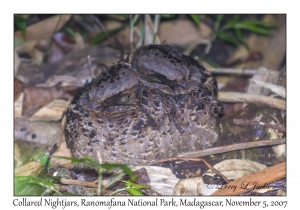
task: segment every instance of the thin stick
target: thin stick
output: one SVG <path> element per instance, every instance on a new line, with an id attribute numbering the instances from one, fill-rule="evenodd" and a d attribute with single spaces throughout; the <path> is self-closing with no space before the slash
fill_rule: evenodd
<path id="1" fill-rule="evenodd" d="M 93 182 L 88 182 L 76 180 L 74 180 L 62 178 L 60 182 L 61 184 L 74 185 L 78 185 L 88 187 L 97 188 L 98 186 L 98 180 L 97 180 Z"/>
<path id="2" fill-rule="evenodd" d="M 267 127 L 273 128 L 278 130 L 282 132 L 286 132 L 286 128 L 280 125 L 276 125 L 274 124 L 261 122 L 248 120 L 238 119 L 234 119 L 234 123 L 236 124 L 243 125 L 261 125 Z"/>
<path id="3" fill-rule="evenodd" d="M 253 75 L 255 74 L 257 70 L 253 69 L 241 69 L 225 68 L 207 68 L 207 70 L 215 74 L 234 74 L 249 75 Z"/>
<path id="4" fill-rule="evenodd" d="M 253 142 L 249 142 L 236 144 L 219 147 L 212 148 L 204 150 L 200 150 L 192 152 L 190 152 L 178 155 L 178 157 L 198 157 L 216 154 L 228 152 L 238 150 L 253 148 L 258 147 L 269 146 L 281 144 L 285 144 L 286 143 L 286 139 L 284 138 L 279 138 L 281 139 L 265 140 Z"/>
<path id="5" fill-rule="evenodd" d="M 155 15 L 154 31 L 153 38 L 153 44 L 158 44 L 160 43 L 156 43 L 156 39 L 159 25 L 160 21 L 160 15 Z"/>
<path id="6" fill-rule="evenodd" d="M 224 92 L 220 91 L 218 95 L 218 99 L 223 102 L 241 102 L 259 104 L 265 104 L 282 110 L 286 110 L 286 101 L 270 97 L 259 95 L 250 94 L 235 92 Z"/>
<path id="7" fill-rule="evenodd" d="M 273 92 L 285 98 L 286 98 L 286 89 L 283 87 L 279 85 L 276 85 L 269 83 L 258 80 L 252 79 L 250 79 L 250 81 L 262 87 L 269 89 Z"/>

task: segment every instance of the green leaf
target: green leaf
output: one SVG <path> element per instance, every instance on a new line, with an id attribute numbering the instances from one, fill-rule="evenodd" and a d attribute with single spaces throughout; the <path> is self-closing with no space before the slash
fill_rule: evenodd
<path id="1" fill-rule="evenodd" d="M 142 185 L 134 183 L 130 181 L 122 181 L 125 183 L 126 187 L 129 187 L 139 189 L 151 189 L 151 186 L 147 185 Z"/>
<path id="2" fill-rule="evenodd" d="M 190 15 L 194 21 L 199 27 L 200 24 L 200 15 L 198 14 L 190 14 Z"/>
<path id="3" fill-rule="evenodd" d="M 274 23 L 265 22 L 260 20 L 246 20 L 240 23 L 253 25 L 260 26 L 267 28 L 274 28 L 278 27 L 278 25 Z"/>
<path id="4" fill-rule="evenodd" d="M 224 14 L 220 14 L 218 15 L 217 16 L 217 22 L 221 22 L 223 20 L 224 16 Z"/>
<path id="5" fill-rule="evenodd" d="M 175 16 L 175 14 L 161 14 L 160 13 L 161 17 L 166 18 L 174 18 Z"/>
<path id="6" fill-rule="evenodd" d="M 235 31 L 236 34 L 240 42 L 244 44 L 245 45 L 248 50 L 249 48 L 246 42 L 245 42 L 240 29 L 236 28 Z"/>
<path id="7" fill-rule="evenodd" d="M 223 40 L 231 43 L 237 46 L 239 45 L 239 44 L 235 37 L 230 34 L 226 32 L 219 32 L 217 35 L 217 37 Z"/>
<path id="8" fill-rule="evenodd" d="M 234 26 L 239 20 L 239 15 L 235 15 L 233 19 L 231 19 L 226 23 L 225 27 L 230 28 Z"/>
<path id="9" fill-rule="evenodd" d="M 144 196 L 144 195 L 141 191 L 141 190 L 134 188 L 125 188 L 125 190 L 133 196 Z"/>
<path id="10" fill-rule="evenodd" d="M 116 175 L 116 176 L 112 178 L 108 184 L 109 185 L 107 185 L 103 188 L 108 188 L 109 187 L 116 182 L 121 180 L 122 178 L 122 177 L 126 174 L 122 172 Z"/>
<path id="11" fill-rule="evenodd" d="M 119 28 L 114 29 L 106 31 L 106 32 L 99 33 L 98 35 L 91 40 L 91 45 L 94 45 L 104 40 L 110 36 L 111 35 L 116 33 L 122 29 L 123 29 L 123 27 L 119 27 Z"/>
<path id="12" fill-rule="evenodd" d="M 113 14 L 116 16 L 122 17 L 126 19 L 129 19 L 130 17 L 130 15 L 128 14 Z"/>
<path id="13" fill-rule="evenodd" d="M 235 31 L 237 36 L 239 40 L 239 41 L 244 42 L 244 38 L 243 37 L 240 29 L 236 28 Z"/>
<path id="14" fill-rule="evenodd" d="M 140 40 L 139 45 L 140 43 L 142 47 L 144 44 L 145 30 L 144 23 L 141 19 L 139 24 L 140 30 L 141 37 L 140 35 Z"/>
<path id="15" fill-rule="evenodd" d="M 72 164 L 81 164 L 89 167 L 94 168 L 98 171 L 101 166 L 98 161 L 92 158 L 88 157 L 78 159 L 76 158 L 72 158 L 57 156 L 51 156 L 59 159 L 70 160 Z"/>
<path id="16" fill-rule="evenodd" d="M 131 181 L 122 181 L 120 182 L 124 182 L 126 187 L 121 189 L 116 190 L 109 195 L 113 195 L 121 191 L 125 190 L 129 193 L 134 196 L 144 196 L 144 195 L 141 191 L 141 189 L 151 189 L 151 186 L 146 185 L 142 185 L 134 183 Z"/>
<path id="17" fill-rule="evenodd" d="M 132 27 L 135 25 L 140 15 L 138 14 L 136 15 L 134 15 L 132 22 Z"/>
<path id="18" fill-rule="evenodd" d="M 104 163 L 106 164 L 101 164 L 101 167 L 106 168 L 104 169 L 110 170 L 118 168 L 123 170 L 123 172 L 124 172 L 130 176 L 131 176 L 131 179 L 129 180 L 133 181 L 138 177 L 135 174 L 128 166 L 120 164 L 112 164 Z"/>
<path id="19" fill-rule="evenodd" d="M 41 163 L 42 166 L 45 166 L 48 158 L 49 157 L 49 153 L 47 152 L 39 152 L 37 153 L 36 154 L 32 159 L 37 162 Z M 49 163 L 49 167 L 51 165 L 50 161 Z"/>
<path id="20" fill-rule="evenodd" d="M 220 66 L 216 63 L 207 59 L 204 58 L 201 60 L 207 63 L 214 68 L 219 68 Z"/>
<path id="21" fill-rule="evenodd" d="M 112 192 L 110 195 L 111 196 L 119 192 L 126 190 L 125 188 L 121 188 L 123 189 L 118 189 Z"/>
<path id="22" fill-rule="evenodd" d="M 138 177 L 135 174 L 128 166 L 120 164 L 111 164 L 107 163 L 101 164 L 96 160 L 92 158 L 88 157 L 78 159 L 76 158 L 72 158 L 57 156 L 53 156 L 53 157 L 61 159 L 70 160 L 72 164 L 82 164 L 89 167 L 94 168 L 98 171 L 101 169 L 111 170 L 116 169 L 118 168 L 123 170 L 123 172 L 127 174 L 132 177 L 131 178 L 130 180 L 134 180 Z"/>
<path id="23" fill-rule="evenodd" d="M 20 16 L 14 16 L 14 23 L 18 28 L 20 30 L 23 37 L 25 40 L 26 34 L 26 19 Z"/>
<path id="24" fill-rule="evenodd" d="M 130 181 L 122 181 L 124 182 L 126 186 L 125 190 L 131 194 L 131 195 L 136 196 L 141 196 L 145 195 L 141 192 L 141 189 L 151 189 L 151 186 L 146 185 L 142 185 L 134 183 Z"/>
<path id="25" fill-rule="evenodd" d="M 217 14 L 217 19 L 214 27 L 214 31 L 217 32 L 219 29 L 221 22 L 224 17 L 224 15 L 220 14 L 218 16 Z"/>
<path id="26" fill-rule="evenodd" d="M 15 47 L 22 44 L 26 42 L 24 39 L 19 39 L 15 38 L 14 41 L 14 47 Z"/>
<path id="27" fill-rule="evenodd" d="M 19 16 L 24 17 L 22 18 L 26 19 L 31 15 L 29 14 L 23 14 Z"/>
<path id="28" fill-rule="evenodd" d="M 263 28 L 248 22 L 241 22 L 236 24 L 235 24 L 234 28 L 247 30 L 261 34 L 265 35 L 269 35 L 271 34 L 270 30 Z"/>
<path id="29" fill-rule="evenodd" d="M 71 35 L 73 38 L 75 36 L 76 32 L 70 28 L 68 27 L 65 28 L 65 29 L 67 33 Z"/>
<path id="30" fill-rule="evenodd" d="M 15 187 L 14 194 L 16 195 L 27 196 L 32 195 L 36 196 L 45 194 L 47 191 L 47 195 L 52 195 L 56 192 L 60 194 L 54 187 L 54 185 L 51 181 L 51 179 L 32 176 L 15 176 Z"/>

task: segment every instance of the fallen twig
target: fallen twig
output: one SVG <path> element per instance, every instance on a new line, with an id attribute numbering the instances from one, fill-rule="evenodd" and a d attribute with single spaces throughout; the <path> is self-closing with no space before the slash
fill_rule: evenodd
<path id="1" fill-rule="evenodd" d="M 218 93 L 218 99 L 223 102 L 241 102 L 259 104 L 265 104 L 282 110 L 286 110 L 286 101 L 270 97 L 258 95 L 250 94 L 235 92 L 222 92 L 222 91 Z"/>
<path id="2" fill-rule="evenodd" d="M 88 182 L 76 180 L 62 178 L 60 182 L 62 184 L 78 185 L 88 187 L 97 188 L 98 186 L 98 180 L 97 180 L 93 182 Z"/>
<path id="3" fill-rule="evenodd" d="M 261 125 L 267 127 L 273 128 L 278 130 L 282 132 L 286 132 L 286 128 L 280 125 L 276 125 L 274 124 L 261 122 L 248 120 L 238 119 L 234 119 L 234 123 L 236 124 L 243 125 Z"/>
<path id="4" fill-rule="evenodd" d="M 253 148 L 258 147 L 269 146 L 287 143 L 285 138 L 279 138 L 281 139 L 266 140 L 251 142 L 242 143 L 230 145 L 219 147 L 212 148 L 208 149 L 185 153 L 180 155 L 177 156 L 179 157 L 198 157 L 216 154 L 228 152 L 238 150 Z"/>
<path id="5" fill-rule="evenodd" d="M 236 195 L 255 189 L 259 189 L 259 187 L 263 186 L 283 178 L 286 177 L 286 162 L 284 162 L 265 169 L 249 175 L 245 176 L 227 184 L 227 186 L 223 188 L 223 187 L 212 194 L 212 195 L 217 196 L 232 196 Z M 231 190 L 233 189 L 229 186 L 237 186 L 236 190 Z"/>
<path id="6" fill-rule="evenodd" d="M 242 69 L 226 68 L 207 68 L 207 70 L 215 74 L 234 74 L 249 75 L 253 75 L 255 74 L 257 70 L 255 69 Z"/>
<path id="7" fill-rule="evenodd" d="M 279 85 L 275 85 L 273 84 L 261 81 L 260 80 L 250 79 L 250 81 L 262 87 L 269 89 L 273 92 L 285 98 L 286 96 L 286 89 L 283 87 Z"/>

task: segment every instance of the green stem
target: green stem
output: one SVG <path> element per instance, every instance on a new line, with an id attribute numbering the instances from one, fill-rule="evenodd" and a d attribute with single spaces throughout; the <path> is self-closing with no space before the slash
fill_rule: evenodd
<path id="1" fill-rule="evenodd" d="M 158 28 L 160 21 L 160 17 L 162 16 L 158 15 L 155 15 L 155 19 L 154 30 L 154 34 L 152 43 L 155 44 L 156 36 L 157 36 Z"/>
<path id="2" fill-rule="evenodd" d="M 102 188 L 102 184 L 103 176 L 102 169 L 100 166 L 100 169 L 98 171 L 98 195 L 101 195 Z"/>

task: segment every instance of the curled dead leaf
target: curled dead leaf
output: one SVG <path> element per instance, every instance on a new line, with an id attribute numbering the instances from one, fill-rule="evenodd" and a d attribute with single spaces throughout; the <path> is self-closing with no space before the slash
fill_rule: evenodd
<path id="1" fill-rule="evenodd" d="M 56 15 L 44 20 L 37 23 L 26 28 L 26 40 L 35 40 L 46 39 L 51 38 L 54 32 L 58 31 L 69 21 L 72 16 L 73 15 L 67 14 L 68 15 L 63 15 L 59 14 L 61 15 Z M 23 39 L 23 37 L 20 31 L 16 31 L 14 35 L 15 39 Z"/>
<path id="2" fill-rule="evenodd" d="M 44 87 L 30 87 L 24 89 L 24 97 L 22 107 L 22 116 L 29 117 L 31 116 L 37 111 L 44 106 L 48 104 L 55 99 L 59 98 L 60 97 L 64 94 L 64 92 L 61 88 L 57 87 L 46 88 Z"/>
<path id="3" fill-rule="evenodd" d="M 22 92 L 23 92 L 24 86 L 24 85 L 19 79 L 15 78 L 14 79 L 14 101 L 16 101 L 19 97 Z"/>
<path id="4" fill-rule="evenodd" d="M 15 169 L 15 175 L 18 176 L 28 176 L 32 174 L 34 172 L 38 170 L 42 170 L 43 168 L 43 166 L 38 162 L 30 162 L 26 164 Z"/>
<path id="5" fill-rule="evenodd" d="M 60 124 L 59 122 L 50 122 L 34 121 L 30 121 L 28 118 L 24 117 L 16 117 L 14 121 L 14 125 L 15 131 L 14 130 L 15 137 L 16 139 L 33 142 L 43 144 L 49 145 L 53 145 L 56 143 L 60 143 L 61 140 L 63 135 L 63 128 Z"/>
<path id="6" fill-rule="evenodd" d="M 173 195 L 174 189 L 175 186 L 179 179 L 172 173 L 171 169 L 167 168 L 160 167 L 154 166 L 142 166 L 147 170 L 148 176 L 151 181 L 151 189 L 152 189 L 162 195 Z M 138 166 L 133 169 L 134 171 L 139 169 L 142 167 Z"/>
<path id="7" fill-rule="evenodd" d="M 239 178 L 267 168 L 265 165 L 255 162 L 249 160 L 237 159 L 229 159 L 221 162 L 213 166 L 213 167 L 221 173 L 228 179 L 237 179 Z M 210 169 L 204 174 L 210 176 L 214 176 L 214 172 L 213 174 Z"/>
<path id="8" fill-rule="evenodd" d="M 174 195 L 193 195 L 195 196 L 204 195 L 204 182 L 202 178 L 203 177 L 193 177 L 195 178 L 183 179 L 179 180 L 174 189 Z"/>

